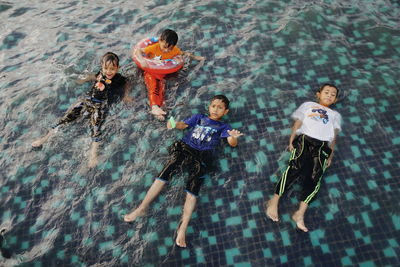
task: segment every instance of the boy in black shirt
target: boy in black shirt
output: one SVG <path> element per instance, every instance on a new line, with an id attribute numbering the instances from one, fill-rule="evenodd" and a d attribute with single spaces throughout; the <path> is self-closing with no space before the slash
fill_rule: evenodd
<path id="1" fill-rule="evenodd" d="M 89 155 L 89 167 L 93 167 L 97 165 L 97 151 L 99 144 L 101 133 L 101 127 L 105 119 L 106 113 L 111 99 L 115 93 L 122 88 L 124 89 L 124 93 L 123 102 L 130 102 L 133 100 L 128 96 L 129 90 L 127 81 L 125 77 L 118 73 L 119 67 L 119 59 L 117 55 L 111 52 L 107 52 L 102 58 L 101 63 L 101 70 L 95 75 L 90 75 L 80 82 L 95 81 L 89 92 L 84 97 L 80 98 L 78 102 L 69 108 L 65 114 L 52 128 L 46 135 L 34 141 L 31 145 L 36 148 L 42 146 L 56 131 L 59 126 L 66 124 L 75 120 L 83 115 L 87 115 L 90 119 L 90 123 L 92 143 Z"/>

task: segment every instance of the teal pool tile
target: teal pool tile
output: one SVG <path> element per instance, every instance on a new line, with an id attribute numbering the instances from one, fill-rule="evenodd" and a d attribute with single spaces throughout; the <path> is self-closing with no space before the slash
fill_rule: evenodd
<path id="1" fill-rule="evenodd" d="M 242 223 L 242 218 L 239 216 L 233 216 L 235 217 L 230 217 L 225 220 L 227 226 L 229 226 L 238 225 Z"/>

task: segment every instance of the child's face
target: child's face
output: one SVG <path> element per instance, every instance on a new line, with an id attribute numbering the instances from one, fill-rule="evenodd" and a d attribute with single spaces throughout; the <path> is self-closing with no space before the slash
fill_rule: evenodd
<path id="1" fill-rule="evenodd" d="M 112 79 L 117 73 L 119 68 L 116 64 L 110 61 L 106 62 L 103 62 L 102 67 L 102 72 L 104 76 L 108 79 Z"/>
<path id="2" fill-rule="evenodd" d="M 209 118 L 215 120 L 220 120 L 222 117 L 228 113 L 229 109 L 226 109 L 225 104 L 222 100 L 218 99 L 215 99 L 210 103 L 209 108 Z"/>
<path id="3" fill-rule="evenodd" d="M 160 48 L 162 52 L 166 53 L 170 52 L 173 48 L 175 46 L 167 44 L 166 41 L 162 40 L 159 40 L 159 42 Z"/>
<path id="4" fill-rule="evenodd" d="M 319 104 L 328 107 L 336 102 L 337 98 L 337 89 L 333 87 L 329 86 L 325 86 L 321 91 L 322 92 L 317 92 L 317 97 L 319 101 Z"/>

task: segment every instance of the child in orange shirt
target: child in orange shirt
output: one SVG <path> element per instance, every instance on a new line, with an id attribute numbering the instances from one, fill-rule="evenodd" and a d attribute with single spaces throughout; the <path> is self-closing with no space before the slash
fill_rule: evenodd
<path id="1" fill-rule="evenodd" d="M 160 60 L 171 59 L 179 55 L 188 56 L 196 60 L 204 60 L 204 57 L 194 55 L 190 53 L 182 51 L 176 46 L 178 40 L 178 36 L 176 32 L 167 28 L 161 34 L 158 42 L 141 49 L 135 49 L 132 54 L 132 57 L 136 56 L 137 59 L 143 68 L 149 67 L 144 58 L 143 53 L 148 58 L 156 58 Z M 146 71 L 144 73 L 145 84 L 148 90 L 151 112 L 158 120 L 164 120 L 166 113 L 161 107 L 163 105 L 165 88 L 165 75 L 161 74 L 153 74 Z"/>

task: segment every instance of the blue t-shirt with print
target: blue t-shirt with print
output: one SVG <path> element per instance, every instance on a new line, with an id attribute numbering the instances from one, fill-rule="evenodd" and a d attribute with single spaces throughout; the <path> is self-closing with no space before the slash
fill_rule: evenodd
<path id="1" fill-rule="evenodd" d="M 219 144 L 221 138 L 225 138 L 229 137 L 228 130 L 233 130 L 229 124 L 219 121 L 211 120 L 208 116 L 201 114 L 196 114 L 184 120 L 184 122 L 189 126 L 188 131 L 182 139 L 182 141 L 191 147 L 200 151 L 211 150 L 215 149 Z"/>

